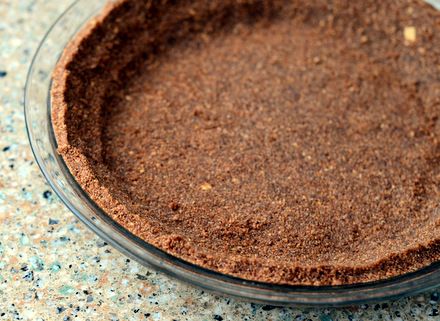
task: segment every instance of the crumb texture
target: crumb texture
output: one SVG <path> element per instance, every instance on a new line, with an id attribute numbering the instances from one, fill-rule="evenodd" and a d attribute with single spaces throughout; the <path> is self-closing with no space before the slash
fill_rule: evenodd
<path id="1" fill-rule="evenodd" d="M 93 200 L 121 225 L 148 242 L 180 258 L 213 270 L 247 279 L 280 284 L 345 284 L 378 280 L 416 270 L 440 259 L 440 14 L 433 8 L 419 1 L 345 1 L 341 0 L 285 1 L 166 1 L 126 0 L 111 5 L 69 44 L 54 73 L 52 118 L 60 152 L 76 179 Z"/>

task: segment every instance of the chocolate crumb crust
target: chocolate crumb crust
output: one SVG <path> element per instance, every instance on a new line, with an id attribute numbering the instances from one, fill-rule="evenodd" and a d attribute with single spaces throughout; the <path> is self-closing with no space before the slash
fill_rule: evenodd
<path id="1" fill-rule="evenodd" d="M 246 279 L 279 284 L 324 285 L 348 284 L 380 280 L 419 269 L 440 260 L 440 13 L 426 3 L 414 0 L 368 1 L 231 0 L 176 1 L 119 0 L 109 5 L 69 43 L 54 72 L 52 95 L 52 120 L 59 151 L 78 183 L 109 216 L 138 237 L 177 257 L 209 269 Z"/>

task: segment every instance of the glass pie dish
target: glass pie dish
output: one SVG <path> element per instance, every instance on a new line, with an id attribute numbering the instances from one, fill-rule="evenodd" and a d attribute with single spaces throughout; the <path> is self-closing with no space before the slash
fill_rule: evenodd
<path id="1" fill-rule="evenodd" d="M 69 7 L 49 30 L 38 48 L 29 71 L 25 92 L 25 119 L 30 143 L 36 160 L 49 184 L 69 209 L 82 221 L 100 237 L 126 255 L 145 265 L 155 268 L 181 280 L 217 293 L 274 305 L 307 305 L 340 306 L 394 298 L 416 293 L 440 286 L 440 262 L 434 264 L 421 270 L 381 281 L 343 286 L 296 286 L 278 285 L 249 281 L 208 270 L 179 259 L 151 245 L 132 234 L 113 220 L 93 202 L 77 183 L 69 171 L 61 156 L 56 152 L 57 146 L 51 122 L 51 101 L 50 97 L 52 72 L 66 45 L 84 25 L 90 19 L 98 13 L 105 4 L 106 0 L 79 0 Z"/>

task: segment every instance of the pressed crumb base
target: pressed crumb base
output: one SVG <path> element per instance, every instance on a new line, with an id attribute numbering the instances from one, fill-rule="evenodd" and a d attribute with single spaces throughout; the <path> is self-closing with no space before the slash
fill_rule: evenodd
<path id="1" fill-rule="evenodd" d="M 440 120 L 440 14 L 420 1 L 295 1 L 182 1 L 173 5 L 156 2 L 130 0 L 117 2 L 86 27 L 66 49 L 54 74 L 52 118 L 60 152 L 77 181 L 98 205 L 119 223 L 144 240 L 178 257 L 209 269 L 251 280 L 283 284 L 345 284 L 378 280 L 416 270 L 440 259 Z"/>

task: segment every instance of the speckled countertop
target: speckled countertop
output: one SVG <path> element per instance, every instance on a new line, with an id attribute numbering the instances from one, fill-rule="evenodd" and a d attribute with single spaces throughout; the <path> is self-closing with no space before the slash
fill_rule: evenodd
<path id="1" fill-rule="evenodd" d="M 23 115 L 23 89 L 31 58 L 40 40 L 53 21 L 69 4 L 72 0 L 0 0 L 0 224 L 0 320 L 227 320 L 278 320 L 289 321 L 316 320 L 325 321 L 348 320 L 439 320 L 439 294 L 432 292 L 412 298 L 378 304 L 358 306 L 345 309 L 313 309 L 281 308 L 241 302 L 233 299 L 217 297 L 150 270 L 128 259 L 102 241 L 79 222 L 53 194 L 41 175 L 31 153 L 25 131 Z"/>

